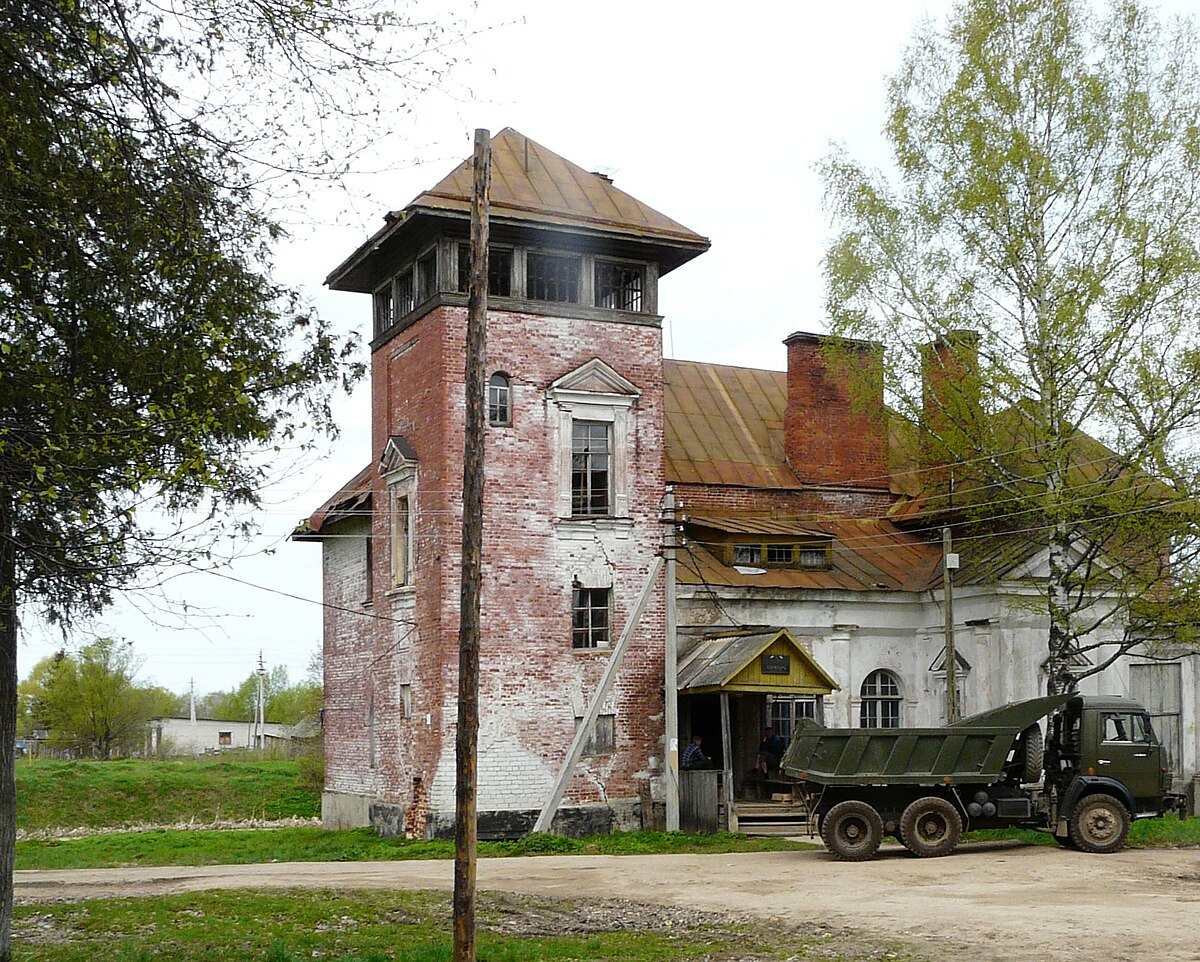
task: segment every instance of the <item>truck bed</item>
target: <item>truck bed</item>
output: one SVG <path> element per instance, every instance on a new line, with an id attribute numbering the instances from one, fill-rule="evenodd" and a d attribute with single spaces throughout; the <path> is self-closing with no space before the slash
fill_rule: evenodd
<path id="1" fill-rule="evenodd" d="M 943 728 L 869 729 L 828 729 L 810 721 L 797 727 L 780 767 L 791 778 L 823 785 L 904 784 L 991 784 L 1003 778 L 1005 765 L 1019 733 L 1066 701 L 1067 696 L 1051 696 L 1003 706 Z"/>

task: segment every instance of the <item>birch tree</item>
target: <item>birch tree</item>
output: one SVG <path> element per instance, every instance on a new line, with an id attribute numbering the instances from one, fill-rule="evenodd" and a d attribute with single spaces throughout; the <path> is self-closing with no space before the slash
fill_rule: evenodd
<path id="1" fill-rule="evenodd" d="M 1163 25 L 1140 3 L 1120 0 L 1100 11 L 1079 0 L 962 0 L 943 25 L 926 22 L 916 33 L 888 87 L 887 139 L 895 162 L 889 173 L 872 172 L 837 150 L 821 164 L 837 234 L 826 259 L 827 305 L 834 333 L 883 342 L 889 404 L 912 426 L 922 473 L 914 477 L 935 522 L 954 517 L 965 523 L 963 552 L 987 553 L 1018 543 L 1040 545 L 1049 574 L 1041 585 L 1051 690 L 1067 690 L 1135 645 L 1161 645 L 1191 639 L 1195 620 L 1197 430 L 1200 419 L 1200 101 L 1194 28 L 1186 21 Z"/>

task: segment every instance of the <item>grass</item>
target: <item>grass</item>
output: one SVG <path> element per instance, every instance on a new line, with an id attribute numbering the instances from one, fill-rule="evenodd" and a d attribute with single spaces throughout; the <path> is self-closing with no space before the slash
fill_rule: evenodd
<path id="1" fill-rule="evenodd" d="M 296 962 L 318 958 L 330 962 L 450 962 L 450 895 L 435 893 L 297 891 L 261 893 L 245 890 L 208 892 L 149 899 L 116 899 L 19 907 L 15 914 L 14 962 L 81 962 L 98 958 L 113 962 L 145 962 L 159 958 L 182 962 Z M 481 895 L 478 899 L 478 958 L 483 962 L 535 962 L 541 960 L 647 962 L 678 959 L 787 961 L 815 954 L 828 962 L 910 958 L 902 948 L 889 951 L 846 935 L 802 936 L 782 925 L 747 926 L 696 912 L 612 902 L 569 902 L 501 895 Z"/>
<path id="2" fill-rule="evenodd" d="M 140 824 L 173 824 L 190 821 L 205 823 L 220 819 L 312 817 L 320 814 L 320 793 L 300 787 L 300 765 L 296 760 L 238 759 L 222 756 L 211 758 L 168 760 L 72 761 L 31 760 L 19 762 L 16 769 L 17 793 L 17 828 L 28 830 L 70 827 L 107 827 Z"/>
<path id="3" fill-rule="evenodd" d="M 369 829 L 332 832 L 303 827 L 258 831 L 172 830 L 111 834 L 67 839 L 20 841 L 16 847 L 16 869 L 80 869 L 137 865 L 154 866 L 177 865 L 238 864 L 293 861 L 384 861 L 414 859 L 452 859 L 454 842 L 447 840 L 382 839 Z M 751 852 L 806 849 L 818 846 L 774 838 L 753 838 L 725 833 L 713 835 L 687 835 L 679 833 L 641 832 L 593 836 L 582 840 L 550 835 L 532 835 L 516 841 L 478 843 L 480 858 L 548 854 L 659 854 Z"/>
<path id="4" fill-rule="evenodd" d="M 1190 818 L 1184 821 L 1171 814 L 1162 818 L 1137 819 L 1131 827 L 1127 844 L 1131 848 L 1154 847 L 1200 847 L 1200 818 Z M 1058 844 L 1048 832 L 1016 829 L 994 829 L 969 832 L 963 836 L 965 841 L 1018 840 L 1034 844 L 1054 846 Z"/>
<path id="5" fill-rule="evenodd" d="M 109 834 L 65 839 L 20 841 L 16 847 L 16 869 L 67 870 L 141 865 L 146 866 L 232 864 L 297 861 L 385 861 L 415 859 L 452 859 L 453 843 L 448 840 L 381 839 L 370 829 L 327 832 L 313 826 L 267 830 L 165 830 Z M 681 833 L 637 832 L 572 839 L 551 835 L 533 835 L 514 841 L 478 843 L 480 858 L 550 854 L 691 854 L 819 849 L 821 845 L 778 838 L 756 838 L 733 834 L 687 835 Z M 1169 847 L 1200 846 L 1200 818 L 1184 821 L 1169 817 L 1136 821 L 1128 838 L 1131 847 Z M 1030 830 L 1007 829 L 969 832 L 964 841 L 1014 840 L 1045 845 L 1056 844 L 1049 834 Z"/>

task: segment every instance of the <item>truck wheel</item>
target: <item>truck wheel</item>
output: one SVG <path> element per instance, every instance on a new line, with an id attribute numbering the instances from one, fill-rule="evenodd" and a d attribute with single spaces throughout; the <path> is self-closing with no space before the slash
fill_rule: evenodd
<path id="1" fill-rule="evenodd" d="M 1044 738 L 1040 725 L 1035 723 L 1023 731 L 1023 766 L 1021 774 L 1023 784 L 1038 782 L 1042 777 L 1044 762 Z"/>
<path id="2" fill-rule="evenodd" d="M 882 819 L 872 806 L 862 801 L 848 800 L 835 804 L 821 820 L 821 836 L 827 848 L 837 859 L 845 861 L 860 861 L 872 858 L 877 852 L 882 840 L 883 832 Z"/>
<path id="3" fill-rule="evenodd" d="M 1097 854 L 1109 854 L 1122 848 L 1128 835 L 1131 820 L 1129 812 L 1119 800 L 1107 794 L 1088 795 L 1078 803 L 1068 819 L 1068 829 L 1071 840 L 1080 851 Z"/>
<path id="4" fill-rule="evenodd" d="M 913 854 L 923 858 L 944 856 L 950 854 L 958 844 L 962 830 L 962 819 L 954 805 L 946 799 L 928 795 L 913 802 L 903 812 L 900 822 L 900 832 L 903 843 Z"/>

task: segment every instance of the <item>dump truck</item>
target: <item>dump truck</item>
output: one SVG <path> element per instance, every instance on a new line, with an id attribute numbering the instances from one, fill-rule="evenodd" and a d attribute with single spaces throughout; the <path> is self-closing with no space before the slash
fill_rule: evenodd
<path id="1" fill-rule="evenodd" d="M 809 719 L 797 726 L 780 767 L 794 784 L 828 850 L 841 861 L 872 859 L 886 834 L 894 836 L 915 856 L 934 857 L 953 853 L 964 830 L 1015 826 L 1047 830 L 1064 847 L 1091 853 L 1111 853 L 1123 847 L 1133 820 L 1177 811 L 1185 818 L 1184 798 L 1170 792 L 1171 774 L 1145 708 L 1123 697 L 1064 694 L 1018 702 L 969 717 L 943 728 L 829 729 Z M 1050 717 L 1045 734 L 1040 720 Z"/>

